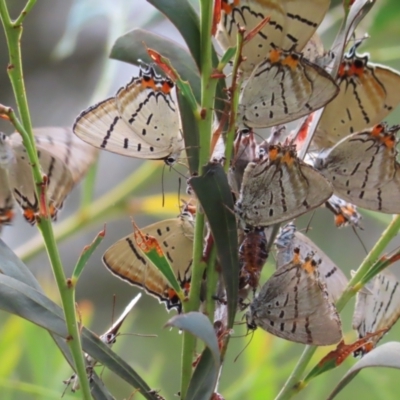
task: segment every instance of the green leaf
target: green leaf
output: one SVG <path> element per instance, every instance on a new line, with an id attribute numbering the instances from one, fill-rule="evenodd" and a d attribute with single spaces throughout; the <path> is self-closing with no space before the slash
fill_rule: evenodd
<path id="1" fill-rule="evenodd" d="M 208 347 L 206 347 L 202 354 L 200 359 L 191 379 L 186 397 L 186 400 L 209 400 L 214 392 L 218 377 L 219 368 L 216 367 L 212 353 Z"/>
<path id="2" fill-rule="evenodd" d="M 142 253 L 148 260 L 152 264 L 161 272 L 175 291 L 179 297 L 182 303 L 184 300 L 184 295 L 181 287 L 178 282 L 174 272 L 168 260 L 158 242 L 156 238 L 148 234 L 143 234 L 138 227 L 134 223 L 134 228 L 135 230 L 134 235 L 135 241 L 137 245 L 140 249 Z"/>
<path id="3" fill-rule="evenodd" d="M 39 283 L 31 272 L 27 267 L 0 238 L 0 267 L 1 273 L 17 280 L 25 284 L 42 293 L 43 293 L 42 289 Z M 65 341 L 57 336 L 54 336 L 50 331 L 50 334 L 63 354 L 68 363 L 72 366 L 74 363 L 68 346 Z"/>
<path id="4" fill-rule="evenodd" d="M 6 245 L 2 239 L 0 239 L 0 270 L 2 274 L 9 276 L 41 292 L 42 292 L 41 286 L 34 276 L 24 263 L 20 260 L 10 248 Z"/>
<path id="5" fill-rule="evenodd" d="M 201 65 L 200 24 L 198 15 L 187 0 L 146 0 L 167 17 L 178 30 L 187 44 L 192 56 L 196 63 L 200 71 Z"/>
<path id="6" fill-rule="evenodd" d="M 166 323 L 165 327 L 175 327 L 181 330 L 189 332 L 196 337 L 202 340 L 210 350 L 213 357 L 215 365 L 219 368 L 220 362 L 220 355 L 218 343 L 214 329 L 209 319 L 203 314 L 199 312 L 189 312 L 189 313 L 177 315 L 173 317 Z"/>
<path id="7" fill-rule="evenodd" d="M 171 60 L 174 67 L 184 81 L 188 81 L 192 89 L 198 103 L 201 97 L 200 84 L 200 79 L 198 69 L 191 56 L 185 49 L 174 42 L 168 39 L 153 33 L 140 29 L 134 29 L 117 39 L 111 51 L 110 57 L 122 61 L 136 65 L 140 65 L 140 60 L 146 63 L 153 63 L 146 50 L 146 46 L 155 50 L 163 56 Z"/>
<path id="8" fill-rule="evenodd" d="M 85 246 L 78 260 L 73 272 L 72 277 L 73 280 L 77 281 L 83 271 L 83 269 L 89 259 L 98 246 L 104 238 L 105 234 L 105 227 L 103 230 L 98 233 L 96 237 L 91 244 Z"/>
<path id="9" fill-rule="evenodd" d="M 26 319 L 59 336 L 65 340 L 68 336 L 62 309 L 40 292 L 13 278 L 4 275 L 0 275 L 0 308 L 6 311 Z M 83 350 L 119 376 L 134 387 L 140 389 L 140 393 L 147 399 L 156 399 L 155 395 L 149 394 L 150 388 L 134 370 L 95 335 L 89 330 L 83 327 L 82 332 L 82 344 Z"/>
<path id="10" fill-rule="evenodd" d="M 333 400 L 340 391 L 351 382 L 354 377 L 364 368 L 377 367 L 383 367 L 400 369 L 400 342 L 388 342 L 374 349 L 357 362 L 344 376 L 330 395 L 327 400 Z"/>
<path id="11" fill-rule="evenodd" d="M 208 220 L 217 250 L 218 257 L 221 267 L 227 296 L 228 316 L 228 329 L 233 326 L 238 300 L 239 274 L 238 247 L 238 243 L 236 221 L 235 215 L 233 211 L 234 207 L 231 191 L 225 172 L 220 164 L 209 163 L 203 169 L 203 174 L 198 177 L 192 177 L 189 182 L 201 204 L 201 205 Z"/>

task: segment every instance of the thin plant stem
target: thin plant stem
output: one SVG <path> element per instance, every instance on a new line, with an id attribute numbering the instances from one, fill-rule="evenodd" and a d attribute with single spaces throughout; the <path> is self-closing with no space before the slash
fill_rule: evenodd
<path id="1" fill-rule="evenodd" d="M 22 23 L 34 5 L 36 0 L 30 0 L 26 3 L 25 7 L 15 22 L 11 21 L 5 0 L 0 0 L 0 15 L 4 29 L 10 57 L 10 62 L 7 68 L 22 124 L 20 125 L 18 120 L 11 111 L 9 114 L 15 126 L 21 135 L 32 167 L 32 176 L 34 180 L 37 199 L 42 197 L 43 180 L 33 135 L 29 110 L 23 75 L 21 48 L 20 44 L 23 30 Z M 91 396 L 89 383 L 86 373 L 86 369 L 80 342 L 80 334 L 76 320 L 75 309 L 75 303 L 69 299 L 69 292 L 54 235 L 46 203 L 42 210 L 42 206 L 38 223 L 38 227 L 42 235 L 57 285 L 60 293 L 68 331 L 68 342 L 81 385 L 83 399 L 90 400 Z"/>
<path id="2" fill-rule="evenodd" d="M 210 148 L 212 125 L 214 114 L 214 103 L 217 80 L 211 78 L 212 68 L 212 52 L 211 35 L 213 6 L 213 2 L 208 0 L 200 0 L 200 36 L 201 58 L 201 118 L 198 123 L 199 127 L 200 148 L 199 157 L 199 171 L 202 171 L 202 167 L 208 162 L 210 155 Z M 185 307 L 185 312 L 190 311 L 198 310 L 200 303 L 200 288 L 204 270 L 206 266 L 202 259 L 203 255 L 203 240 L 205 221 L 205 217 L 199 204 L 197 208 L 195 227 L 191 287 L 189 295 L 189 299 Z M 181 398 L 185 399 L 192 374 L 192 363 L 196 345 L 196 339 L 189 332 L 183 332 L 182 360 Z"/>
<path id="3" fill-rule="evenodd" d="M 346 289 L 337 302 L 336 306 L 339 313 L 355 293 L 354 287 L 368 271 L 393 238 L 396 236 L 400 229 L 400 215 L 396 215 L 383 233 L 378 241 L 366 257 L 358 269 L 356 273 L 349 282 Z M 278 395 L 275 400 L 285 400 L 290 398 L 305 387 L 300 378 L 304 373 L 305 370 L 317 348 L 316 346 L 306 346 L 295 368 L 284 385 L 281 391 Z"/>

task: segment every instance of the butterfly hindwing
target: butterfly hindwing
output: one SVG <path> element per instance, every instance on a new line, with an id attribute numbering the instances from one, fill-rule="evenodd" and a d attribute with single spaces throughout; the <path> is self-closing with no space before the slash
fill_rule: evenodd
<path id="1" fill-rule="evenodd" d="M 103 261 L 106 266 L 113 274 L 126 281 L 132 284 L 143 288 L 149 293 L 153 295 L 166 304 L 167 310 L 175 307 L 180 309 L 181 305 L 179 299 L 166 279 L 159 270 L 148 261 L 135 241 L 134 233 L 119 240 L 106 251 L 103 256 Z M 153 224 L 141 229 L 142 232 L 156 238 L 168 260 L 183 290 L 187 292 L 190 282 L 192 258 L 193 240 L 193 217 L 188 213 L 183 213 L 180 218 L 170 219 Z"/>

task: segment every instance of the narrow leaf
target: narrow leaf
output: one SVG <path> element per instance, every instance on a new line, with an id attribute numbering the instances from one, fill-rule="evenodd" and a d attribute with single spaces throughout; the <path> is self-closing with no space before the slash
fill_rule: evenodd
<path id="1" fill-rule="evenodd" d="M 234 206 L 231 191 L 225 172 L 220 164 L 209 163 L 203 169 L 203 174 L 198 177 L 193 177 L 188 181 L 200 202 L 206 216 L 208 220 L 217 250 L 218 258 L 221 265 L 224 282 L 226 290 L 228 311 L 228 329 L 233 326 L 237 306 L 239 281 L 238 241 L 237 234 L 236 219 L 233 210 Z"/>
<path id="2" fill-rule="evenodd" d="M 142 233 L 140 229 L 133 222 L 134 228 L 134 233 L 135 241 L 137 245 L 141 250 L 143 255 L 161 272 L 168 281 L 179 297 L 181 301 L 184 301 L 184 295 L 182 289 L 179 284 L 176 277 L 174 272 L 168 260 L 163 251 L 156 238 L 148 234 Z"/>
<path id="3" fill-rule="evenodd" d="M 65 340 L 68 336 L 67 330 L 62 309 L 40 292 L 13 278 L 4 275 L 0 275 L 0 308 L 6 311 L 26 319 L 59 336 Z M 156 397 L 149 392 L 150 388 L 134 370 L 105 344 L 97 336 L 87 329 L 83 327 L 82 332 L 82 344 L 83 350 L 127 382 L 134 387 L 140 389 L 140 393 L 147 399 L 155 399 Z"/>
<path id="4" fill-rule="evenodd" d="M 186 43 L 187 44 L 191 54 L 197 65 L 199 70 L 201 66 L 201 52 L 200 29 L 199 17 L 187 0 L 171 0 L 167 1 L 163 0 L 146 0 L 161 12 L 168 18 L 181 34 Z"/>
<path id="5" fill-rule="evenodd" d="M 136 65 L 140 65 L 140 60 L 147 63 L 151 63 L 152 59 L 147 52 L 146 47 L 154 49 L 163 56 L 173 61 L 174 67 L 184 81 L 188 81 L 192 89 L 198 103 L 201 97 L 200 86 L 200 79 L 198 69 L 191 56 L 185 49 L 176 43 L 168 39 L 153 33 L 140 29 L 135 29 L 116 39 L 109 57 L 122 61 Z"/>
<path id="6" fill-rule="evenodd" d="M 218 367 L 220 363 L 220 355 L 218 343 L 213 327 L 209 319 L 203 314 L 199 312 L 189 312 L 189 313 L 177 315 L 173 317 L 166 323 L 165 327 L 175 327 L 181 330 L 189 332 L 196 337 L 202 340 L 210 350 L 213 357 L 215 365 Z"/>
<path id="7" fill-rule="evenodd" d="M 400 342 L 388 342 L 374 349 L 357 362 L 345 375 L 330 395 L 327 400 L 331 400 L 335 398 L 338 393 L 364 368 L 377 367 L 383 367 L 400 369 Z"/>
<path id="8" fill-rule="evenodd" d="M 75 267 L 72 275 L 72 279 L 76 282 L 79 278 L 87 262 L 93 253 L 104 238 L 105 234 L 105 227 L 103 230 L 98 233 L 96 237 L 91 244 L 85 246 L 79 258 Z"/>
<path id="9" fill-rule="evenodd" d="M 190 380 L 188 391 L 186 396 L 186 400 L 209 400 L 214 392 L 218 377 L 219 368 L 216 365 L 212 353 L 208 347 L 206 347 L 202 354 L 199 362 L 193 374 L 191 381 Z"/>

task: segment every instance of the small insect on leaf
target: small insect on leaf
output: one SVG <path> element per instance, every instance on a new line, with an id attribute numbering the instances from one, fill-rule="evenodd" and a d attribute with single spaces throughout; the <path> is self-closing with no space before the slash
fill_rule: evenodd
<path id="1" fill-rule="evenodd" d="M 156 238 L 148 234 L 144 234 L 136 224 L 132 221 L 134 229 L 134 238 L 137 245 L 143 253 L 144 256 L 161 272 L 171 285 L 175 291 L 181 301 L 183 301 L 185 297 L 181 287 L 178 282 L 171 266 L 168 260 Z"/>
<path id="2" fill-rule="evenodd" d="M 386 328 L 367 335 L 363 338 L 358 340 L 351 344 L 345 344 L 343 340 L 338 344 L 336 349 L 328 353 L 310 372 L 307 376 L 304 381 L 305 383 L 319 375 L 327 371 L 335 368 L 342 364 L 348 356 L 352 354 L 358 350 L 366 346 L 368 347 L 368 344 L 371 338 L 377 335 L 379 335 L 389 330 Z"/>

